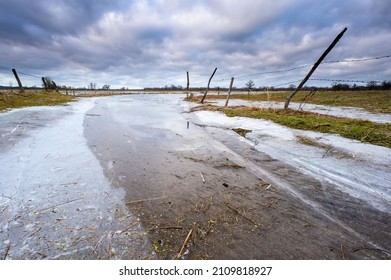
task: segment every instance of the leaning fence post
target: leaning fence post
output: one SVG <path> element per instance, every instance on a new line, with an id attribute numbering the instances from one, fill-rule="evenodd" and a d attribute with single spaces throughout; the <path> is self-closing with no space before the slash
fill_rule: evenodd
<path id="1" fill-rule="evenodd" d="M 205 98 L 206 98 L 206 96 L 209 90 L 211 81 L 217 70 L 217 69 L 216 67 L 210 78 L 208 82 L 208 85 L 203 97 L 201 101 L 201 103 L 203 103 Z"/>
<path id="2" fill-rule="evenodd" d="M 53 87 L 57 92 L 58 90 L 57 84 L 53 81 L 51 81 Z"/>
<path id="3" fill-rule="evenodd" d="M 231 93 L 234 80 L 234 77 L 232 77 L 231 80 L 229 90 L 228 92 L 226 101 L 225 106 L 226 107 L 228 106 L 229 98 L 230 100 L 230 95 Z"/>
<path id="4" fill-rule="evenodd" d="M 347 28 L 345 27 L 342 31 L 334 40 L 331 44 L 321 56 L 318 60 L 313 66 L 309 73 L 307 75 L 295 90 L 287 97 L 285 102 L 284 109 L 287 110 L 291 99 L 304 85 L 314 72 L 323 60 L 327 55 L 334 47 L 344 34 L 346 32 Z"/>
<path id="5" fill-rule="evenodd" d="M 48 85 L 46 79 L 43 77 L 41 78 L 45 88 L 45 91 L 49 90 L 48 89 Z"/>
<path id="6" fill-rule="evenodd" d="M 17 81 L 19 88 L 20 92 L 24 92 L 23 86 L 19 77 L 16 71 L 16 69 L 12 69 L 12 71 Z"/>

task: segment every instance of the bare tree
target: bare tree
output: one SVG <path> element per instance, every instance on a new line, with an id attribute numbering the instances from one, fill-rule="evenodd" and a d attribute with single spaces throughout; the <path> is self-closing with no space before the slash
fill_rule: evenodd
<path id="1" fill-rule="evenodd" d="M 255 84 L 253 80 L 249 80 L 245 85 L 248 90 L 248 92 L 252 91 L 252 90 L 255 86 Z"/>
<path id="2" fill-rule="evenodd" d="M 110 85 L 106 84 L 104 85 L 103 85 L 102 89 L 105 90 L 109 90 L 110 89 Z"/>
<path id="3" fill-rule="evenodd" d="M 92 83 L 92 81 L 89 85 L 89 89 L 94 90 L 96 89 L 96 83 Z"/>
<path id="4" fill-rule="evenodd" d="M 376 88 L 377 84 L 377 82 L 375 81 L 371 81 L 367 83 L 367 87 L 369 90 L 374 89 Z"/>
<path id="5" fill-rule="evenodd" d="M 381 88 L 384 90 L 390 90 L 391 88 L 391 81 L 388 81 L 384 80 L 381 84 Z"/>

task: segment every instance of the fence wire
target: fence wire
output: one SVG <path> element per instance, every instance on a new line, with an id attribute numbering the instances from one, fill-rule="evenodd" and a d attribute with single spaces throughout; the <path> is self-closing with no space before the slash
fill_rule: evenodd
<path id="1" fill-rule="evenodd" d="M 237 80 L 246 78 L 276 74 L 282 74 L 296 71 L 311 67 L 315 64 L 307 64 L 291 68 L 286 68 L 274 70 L 260 72 L 247 74 L 243 75 L 232 75 L 229 77 L 227 76 L 221 79 L 213 80 L 214 83 L 218 82 L 229 81 L 233 76 Z M 383 56 L 370 57 L 366 58 L 350 59 L 335 60 L 327 61 L 322 62 L 321 64 L 327 64 L 348 63 L 367 62 L 377 60 L 386 59 L 390 59 L 391 55 L 381 55 Z M 313 78 L 308 81 L 323 81 L 334 82 L 357 83 L 363 83 L 376 82 L 378 83 L 382 81 L 368 81 L 360 80 L 338 79 L 319 78 L 315 79 Z M 18 74 L 23 76 L 27 76 L 40 79 L 42 78 L 36 74 L 30 73 L 23 71 L 18 70 Z M 286 82 L 274 85 L 268 87 L 279 87 L 300 82 L 302 80 L 296 80 L 294 81 Z M 209 74 L 190 73 L 192 77 L 209 77 Z M 12 68 L 5 66 L 0 65 L 0 70 L 7 72 L 12 71 Z M 199 82 L 191 83 L 191 85 L 198 85 L 205 84 L 209 81 L 207 80 Z"/>
<path id="2" fill-rule="evenodd" d="M 291 68 L 281 69 L 261 72 L 255 73 L 250 74 L 233 76 L 235 80 L 252 77 L 259 76 L 274 74 L 282 74 L 311 67 L 315 64 L 307 64 Z M 343 63 L 362 62 L 366 62 L 370 61 L 383 59 L 387 59 L 391 58 L 391 55 L 383 55 L 381 56 L 371 57 L 367 58 L 353 59 L 347 59 L 327 61 L 322 62 L 321 64 L 330 64 Z M 370 81 L 341 79 L 332 79 L 321 78 L 317 79 L 309 79 L 309 81 L 325 81 L 338 82 L 361 83 L 366 83 L 373 82 L 373 80 Z M 294 81 L 286 82 L 269 86 L 270 87 L 280 87 L 286 85 L 297 83 L 303 80 L 296 80 Z M 225 78 L 214 80 L 216 82 L 229 81 L 232 77 L 225 77 Z M 201 82 L 191 83 L 194 85 L 206 84 L 207 80 Z M 374 81 L 377 82 L 382 82 L 380 81 Z"/>

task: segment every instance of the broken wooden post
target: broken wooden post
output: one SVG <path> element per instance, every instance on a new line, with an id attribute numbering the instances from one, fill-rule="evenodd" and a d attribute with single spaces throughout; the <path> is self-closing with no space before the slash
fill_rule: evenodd
<path id="1" fill-rule="evenodd" d="M 19 77 L 16 71 L 16 69 L 12 69 L 12 71 L 17 81 L 19 88 L 20 92 L 24 92 L 23 86 Z"/>
<path id="2" fill-rule="evenodd" d="M 206 96 L 209 90 L 211 81 L 217 70 L 217 69 L 216 67 L 210 78 L 208 82 L 208 85 L 203 97 L 201 101 L 201 103 L 203 103 L 205 98 L 206 98 Z"/>
<path id="3" fill-rule="evenodd" d="M 314 72 L 323 60 L 334 47 L 344 34 L 346 32 L 347 28 L 345 27 L 341 32 L 334 40 L 331 44 L 321 56 L 316 63 L 315 63 L 310 71 L 296 89 L 287 97 L 285 102 L 284 109 L 287 110 L 291 99 L 304 85 Z"/>
<path id="4" fill-rule="evenodd" d="M 229 106 L 228 105 L 229 100 L 232 89 L 233 84 L 234 80 L 234 77 L 232 77 L 231 80 L 228 93 L 227 95 L 226 104 L 225 102 L 225 107 Z"/>

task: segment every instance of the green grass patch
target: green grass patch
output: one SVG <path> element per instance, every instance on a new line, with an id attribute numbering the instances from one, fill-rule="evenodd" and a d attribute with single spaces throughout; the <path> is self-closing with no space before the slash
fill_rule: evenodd
<path id="1" fill-rule="evenodd" d="M 70 96 L 64 95 L 60 93 L 53 91 L 27 91 L 23 93 L 19 93 L 7 91 L 2 91 L 0 94 L 0 112 L 8 109 L 25 107 L 34 106 L 49 106 L 63 104 L 70 102 L 75 100 L 75 98 Z"/>
<path id="2" fill-rule="evenodd" d="M 318 104 L 328 106 L 345 106 L 362 108 L 370 112 L 381 113 L 391 113 L 391 91 L 387 90 L 367 90 L 365 91 L 318 91 L 313 95 L 306 98 L 309 91 L 300 91 L 292 98 L 291 102 L 302 103 L 306 97 L 305 103 Z M 246 94 L 232 94 L 230 99 L 239 99 L 253 101 L 267 101 L 284 102 L 286 97 L 291 93 L 289 92 L 271 91 L 267 93 L 266 92 Z M 227 97 L 223 95 L 208 95 L 206 100 L 211 99 L 224 99 Z"/>
<path id="3" fill-rule="evenodd" d="M 227 116 L 232 117 L 236 116 L 270 120 L 274 122 L 291 128 L 314 131 L 325 133 L 337 134 L 343 137 L 386 147 L 391 148 L 391 124 L 380 124 L 367 121 L 346 118 L 342 118 L 318 114 L 309 112 L 292 110 L 285 110 L 265 109 L 253 107 L 245 107 L 215 108 L 224 112 Z"/>

